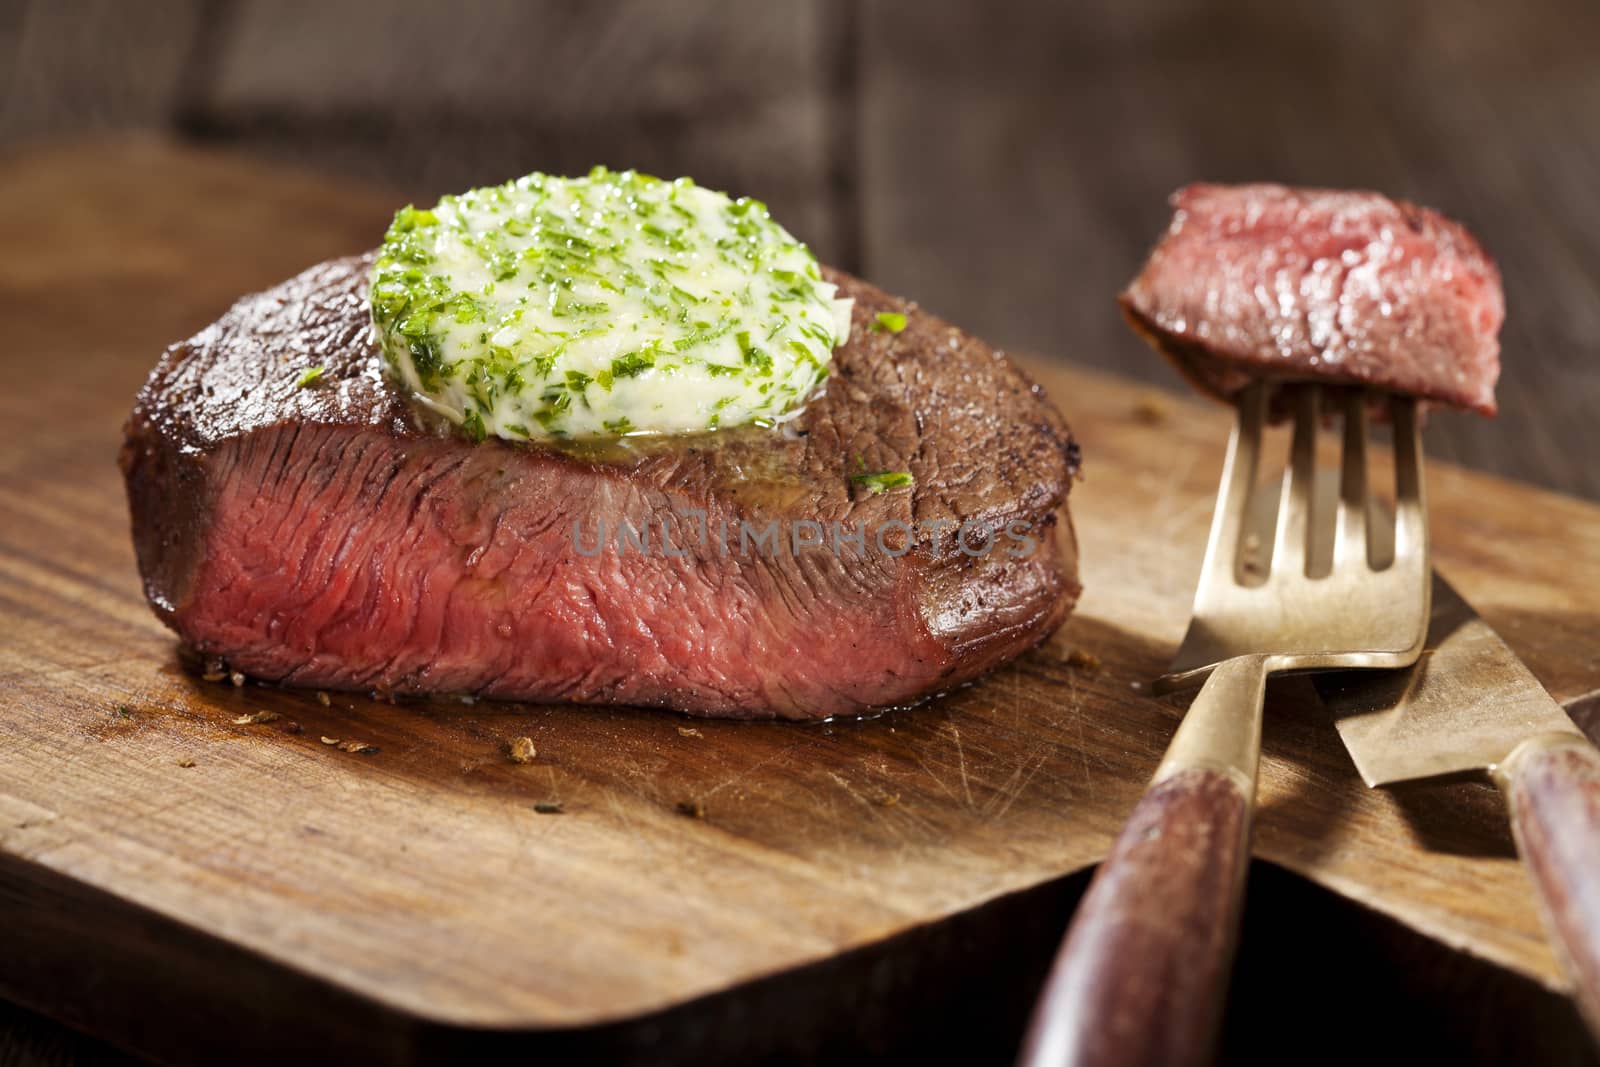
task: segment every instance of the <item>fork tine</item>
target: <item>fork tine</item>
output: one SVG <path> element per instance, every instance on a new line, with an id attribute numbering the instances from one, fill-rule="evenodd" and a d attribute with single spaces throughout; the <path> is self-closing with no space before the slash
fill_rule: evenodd
<path id="1" fill-rule="evenodd" d="M 1214 582 L 1231 584 L 1240 580 L 1241 542 L 1245 511 L 1256 479 L 1262 434 L 1267 410 L 1267 386 L 1258 382 L 1247 387 L 1236 399 L 1236 421 L 1230 437 L 1199 584 L 1198 596 L 1203 596 L 1207 586 Z"/>
<path id="2" fill-rule="evenodd" d="M 1334 560 L 1335 566 L 1369 562 L 1370 556 L 1367 531 L 1368 509 L 1366 442 L 1367 434 L 1367 400 L 1361 391 L 1353 389 L 1343 393 L 1343 448 L 1337 535 Z"/>
<path id="3" fill-rule="evenodd" d="M 1272 569 L 1276 576 L 1305 575 L 1314 491 L 1318 408 L 1318 389 L 1308 385 L 1294 388 L 1291 397 L 1294 409 L 1294 420 L 1290 467 L 1285 476 L 1278 516 Z"/>
<path id="4" fill-rule="evenodd" d="M 1393 421 L 1396 487 L 1395 561 L 1425 559 L 1427 543 L 1426 514 L 1422 473 L 1423 458 L 1417 405 L 1414 399 L 1396 396 L 1391 401 L 1391 417 Z"/>

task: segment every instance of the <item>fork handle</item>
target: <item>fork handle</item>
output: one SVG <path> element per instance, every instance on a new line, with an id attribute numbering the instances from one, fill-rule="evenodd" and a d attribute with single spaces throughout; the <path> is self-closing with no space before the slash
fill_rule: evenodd
<path id="1" fill-rule="evenodd" d="M 1226 661 L 1215 669 L 1188 711 L 1151 786 L 1145 792 L 1083 897 L 1034 1014 L 1019 1062 L 1025 1066 L 1203 1064 L 1211 1059 L 1236 942 L 1245 878 L 1258 757 L 1265 669 L 1258 658 Z"/>
<path id="2" fill-rule="evenodd" d="M 1575 999 L 1596 1040 L 1600 1042 L 1600 752 L 1578 734 L 1550 734 L 1526 740 L 1494 769 L 1494 776 L 1506 795 L 1517 845 L 1537 890 L 1547 926 L 1574 986 Z"/>

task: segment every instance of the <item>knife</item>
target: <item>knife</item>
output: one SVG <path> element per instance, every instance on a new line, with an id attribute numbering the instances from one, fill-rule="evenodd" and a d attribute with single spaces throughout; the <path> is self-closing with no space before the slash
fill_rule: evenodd
<path id="1" fill-rule="evenodd" d="M 1414 667 L 1392 672 L 1342 672 L 1313 679 L 1363 779 L 1371 786 L 1486 769 L 1505 797 L 1517 847 L 1535 885 L 1545 923 L 1573 985 L 1578 1005 L 1591 1031 L 1600 1041 L 1600 753 L 1507 645 L 1443 579 L 1434 574 L 1430 626 L 1424 652 Z"/>

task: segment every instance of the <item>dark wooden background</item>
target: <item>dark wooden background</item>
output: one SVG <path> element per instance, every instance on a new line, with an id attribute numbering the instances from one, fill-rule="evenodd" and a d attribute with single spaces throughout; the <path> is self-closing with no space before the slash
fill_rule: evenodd
<path id="1" fill-rule="evenodd" d="M 1005 346 L 1028 348 L 1176 387 L 1174 377 L 1123 328 L 1110 303 L 1164 221 L 1166 193 L 1189 179 L 1255 179 L 1374 187 L 1436 206 L 1469 222 L 1503 264 L 1509 300 L 1500 422 L 1442 417 L 1429 435 L 1436 454 L 1590 497 L 1600 496 L 1600 433 L 1590 412 L 1600 400 L 1600 10 L 1595 0 L 1370 0 L 1304 4 L 1273 0 L 970 3 L 951 0 L 730 0 L 395 3 L 247 0 L 7 0 L 0 8 L 0 151 L 22 152 L 42 139 L 132 128 L 153 129 L 389 184 L 418 199 L 535 170 L 578 172 L 601 160 L 759 195 L 824 257 L 906 294 Z"/>
<path id="2" fill-rule="evenodd" d="M 1447 415 L 1429 433 L 1435 454 L 1589 497 L 1600 497 L 1600 433 L 1591 412 L 1600 400 L 1600 11 L 1597 0 L 1218 0 L 1107 0 L 989 3 L 948 0 L 641 0 L 376 4 L 353 0 L 5 0 L 0 5 L 0 152 L 24 152 L 40 139 L 147 128 L 389 184 L 419 200 L 536 169 L 574 173 L 604 161 L 757 195 L 825 258 L 905 294 L 1006 347 L 1027 348 L 1176 387 L 1175 377 L 1125 331 L 1110 303 L 1165 220 L 1164 196 L 1185 181 L 1258 179 L 1373 187 L 1433 205 L 1467 221 L 1503 264 L 1509 305 L 1499 423 Z"/>
<path id="3" fill-rule="evenodd" d="M 1468 222 L 1502 263 L 1509 299 L 1499 421 L 1444 415 L 1429 430 L 1434 454 L 1595 499 L 1600 492 L 1600 92 L 1600 0 L 1217 0 L 1012 0 L 688 0 L 368 3 L 355 0 L 0 0 L 0 157 L 22 154 L 53 140 L 148 130 L 388 185 L 417 200 L 534 170 L 577 173 L 600 161 L 760 196 L 826 259 L 909 296 L 1004 346 L 1034 350 L 1178 389 L 1176 377 L 1123 328 L 1111 302 L 1166 219 L 1165 195 L 1187 180 L 1265 180 L 1373 187 L 1435 206 Z M 0 1065 L 120 1061 L 115 1052 L 0 1004 Z"/>

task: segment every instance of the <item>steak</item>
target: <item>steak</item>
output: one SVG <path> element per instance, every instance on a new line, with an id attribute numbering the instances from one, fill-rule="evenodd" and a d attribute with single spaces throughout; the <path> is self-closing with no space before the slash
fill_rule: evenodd
<path id="1" fill-rule="evenodd" d="M 1129 321 L 1201 389 L 1226 399 L 1255 379 L 1314 379 L 1398 391 L 1493 416 L 1504 302 L 1498 268 L 1464 227 L 1431 210 L 1375 193 L 1253 185 L 1190 185 L 1173 195 L 1174 216 L 1165 234 L 1119 301 Z"/>
<path id="2" fill-rule="evenodd" d="M 852 340 L 837 350 L 825 390 L 799 416 L 776 427 L 562 446 L 473 440 L 392 386 L 369 330 L 366 256 L 326 262 L 269 291 L 240 300 L 220 321 L 165 352 L 129 415 L 122 454 L 138 563 L 155 613 L 198 653 L 265 681 L 327 689 L 661 706 L 693 714 L 812 719 L 913 702 L 962 683 L 1045 639 L 1067 615 L 1078 594 L 1075 541 L 1065 505 L 1078 454 L 1065 422 L 1036 386 L 991 347 L 909 304 L 837 271 L 826 275 L 855 301 Z M 873 331 L 882 312 L 907 314 L 903 332 Z"/>

